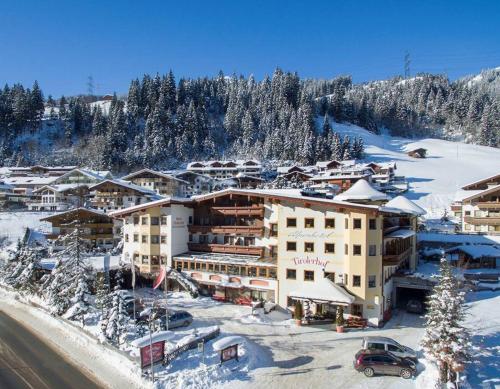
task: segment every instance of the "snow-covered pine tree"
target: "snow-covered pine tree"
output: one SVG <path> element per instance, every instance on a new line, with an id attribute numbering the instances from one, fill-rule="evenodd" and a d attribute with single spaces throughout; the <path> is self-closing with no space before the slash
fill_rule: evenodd
<path id="1" fill-rule="evenodd" d="M 64 314 L 68 319 L 79 318 L 83 318 L 90 305 L 88 297 L 90 296 L 89 286 L 92 280 L 92 275 L 90 266 L 85 261 L 83 255 L 84 247 L 84 243 L 80 235 L 80 225 L 75 223 L 73 231 L 60 239 L 60 243 L 64 248 L 61 252 L 57 253 L 57 262 L 49 277 L 48 276 L 43 285 L 43 291 L 51 306 L 51 310 L 53 314 L 61 315 Z"/>
<path id="2" fill-rule="evenodd" d="M 96 277 L 95 281 L 95 285 L 96 295 L 95 300 L 96 308 L 101 311 L 101 317 L 104 316 L 104 312 L 110 304 L 110 293 L 109 286 L 106 280 L 106 276 L 102 273 L 99 273 Z"/>
<path id="3" fill-rule="evenodd" d="M 457 279 L 453 276 L 451 268 L 447 260 L 443 258 L 440 265 L 440 272 L 437 278 L 437 283 L 428 301 L 428 312 L 426 316 L 426 331 L 422 343 L 425 352 L 435 360 L 440 371 L 439 384 L 445 384 L 450 381 L 454 381 L 456 377 L 452 370 L 458 365 L 462 364 L 469 359 L 470 339 L 469 332 L 462 324 L 466 314 L 464 302 L 466 294 L 460 290 Z"/>
<path id="4" fill-rule="evenodd" d="M 101 328 L 106 339 L 117 345 L 121 344 L 124 342 L 127 330 L 127 326 L 129 319 L 124 306 L 124 301 L 121 292 L 121 272 L 118 272 L 115 276 L 115 289 L 112 295 L 112 299 L 111 306 L 107 312 L 105 317 L 102 318 Z"/>

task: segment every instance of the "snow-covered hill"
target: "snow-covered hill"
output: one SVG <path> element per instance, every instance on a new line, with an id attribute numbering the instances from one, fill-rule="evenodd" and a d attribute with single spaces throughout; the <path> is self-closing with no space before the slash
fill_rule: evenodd
<path id="1" fill-rule="evenodd" d="M 410 184 L 410 189 L 406 196 L 427 210 L 431 216 L 441 216 L 444 209 L 448 208 L 459 188 L 468 183 L 500 172 L 500 149 L 436 139 L 429 139 L 413 140 L 382 135 L 375 135 L 362 128 L 352 125 L 332 123 L 334 131 L 352 136 L 360 136 L 364 139 L 368 161 L 396 161 L 397 167 L 396 175 L 406 175 Z M 415 159 L 406 155 L 407 151 L 421 147 L 427 149 L 428 155 L 426 159 Z"/>

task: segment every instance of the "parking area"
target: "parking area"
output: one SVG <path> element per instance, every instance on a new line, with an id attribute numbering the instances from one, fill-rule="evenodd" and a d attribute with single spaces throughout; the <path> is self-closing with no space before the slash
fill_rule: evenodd
<path id="1" fill-rule="evenodd" d="M 368 378 L 354 370 L 352 366 L 354 355 L 359 350 L 363 336 L 384 336 L 392 338 L 404 345 L 418 349 L 418 343 L 423 333 L 423 317 L 398 310 L 384 329 L 350 330 L 342 334 L 337 334 L 331 325 L 309 326 L 297 327 L 287 314 L 280 312 L 273 312 L 268 315 L 253 315 L 250 307 L 215 302 L 207 298 L 193 299 L 181 293 L 173 293 L 168 300 L 169 308 L 187 310 L 194 318 L 193 327 L 203 327 L 211 325 L 219 325 L 222 333 L 244 335 L 251 343 L 253 352 L 257 352 L 258 366 L 247 373 L 253 388 L 283 387 L 290 388 L 331 388 L 333 384 L 337 387 L 356 388 L 370 387 L 375 388 L 415 388 L 414 379 L 406 380 L 398 377 L 382 376 Z M 227 383 L 228 388 L 248 387 L 249 381 L 231 381 Z"/>

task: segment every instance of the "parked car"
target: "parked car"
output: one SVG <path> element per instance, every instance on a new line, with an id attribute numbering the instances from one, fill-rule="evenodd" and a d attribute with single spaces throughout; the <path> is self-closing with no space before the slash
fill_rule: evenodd
<path id="1" fill-rule="evenodd" d="M 376 350 L 361 350 L 355 355 L 355 359 L 353 363 L 354 368 L 359 372 L 363 372 L 368 377 L 372 377 L 376 374 L 389 375 L 394 375 L 399 376 L 405 379 L 409 379 L 416 374 L 416 366 L 414 362 L 407 358 L 400 358 L 389 352 Z"/>
<path id="2" fill-rule="evenodd" d="M 364 337 L 362 343 L 361 348 L 367 350 L 382 351 L 386 351 L 398 357 L 411 359 L 414 363 L 418 361 L 417 354 L 414 350 L 406 346 L 400 344 L 394 340 L 386 337 L 381 337 L 372 336 L 368 337 Z"/>
<path id="3" fill-rule="evenodd" d="M 424 307 L 421 301 L 411 299 L 413 300 L 409 300 L 406 306 L 406 311 L 410 313 L 422 314 L 424 311 Z"/>
<path id="4" fill-rule="evenodd" d="M 193 322 L 193 316 L 189 312 L 183 311 L 173 311 L 169 309 L 168 312 L 168 330 L 180 327 L 186 327 Z M 166 312 L 165 308 L 159 308 L 155 310 L 155 318 L 159 321 L 162 328 L 167 328 L 166 321 Z M 149 319 L 149 314 L 139 312 L 137 315 L 137 320 L 140 322 L 147 322 Z"/>

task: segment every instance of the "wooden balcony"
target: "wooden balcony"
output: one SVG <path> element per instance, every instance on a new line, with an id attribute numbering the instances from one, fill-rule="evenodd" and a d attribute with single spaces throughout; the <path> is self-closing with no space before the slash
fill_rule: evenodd
<path id="1" fill-rule="evenodd" d="M 500 202 L 496 201 L 492 201 L 490 202 L 480 202 L 473 204 L 476 206 L 481 209 L 499 209 L 500 211 Z"/>
<path id="2" fill-rule="evenodd" d="M 465 224 L 466 223 L 474 225 L 489 225 L 496 226 L 500 225 L 500 216 L 480 217 L 471 216 L 468 216 L 464 217 Z"/>
<path id="3" fill-rule="evenodd" d="M 460 205 L 454 205 L 452 204 L 450 208 L 451 208 L 451 211 L 456 212 L 460 212 L 462 210 L 462 206 Z"/>
<path id="4" fill-rule="evenodd" d="M 384 254 L 383 257 L 383 266 L 396 266 L 402 263 L 404 260 L 409 259 L 411 252 L 411 248 L 409 248 L 404 251 L 400 253 L 396 254 Z"/>
<path id="5" fill-rule="evenodd" d="M 256 216 L 263 217 L 264 213 L 264 205 L 257 205 L 255 206 L 215 206 L 211 207 L 212 212 L 224 215 L 239 216 Z"/>
<path id="6" fill-rule="evenodd" d="M 216 234 L 239 234 L 246 235 L 263 236 L 263 226 L 215 226 L 190 225 L 189 228 L 189 232 L 194 233 L 200 233 L 205 234 L 209 233 Z"/>
<path id="7" fill-rule="evenodd" d="M 213 252 L 222 253 L 239 254 L 256 255 L 263 256 L 263 247 L 248 246 L 234 245 L 214 244 L 192 243 L 188 243 L 188 247 L 190 251 Z"/>

